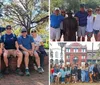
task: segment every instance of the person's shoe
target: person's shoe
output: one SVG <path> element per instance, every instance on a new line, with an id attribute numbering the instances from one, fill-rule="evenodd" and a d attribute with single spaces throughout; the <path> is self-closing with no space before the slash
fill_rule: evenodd
<path id="1" fill-rule="evenodd" d="M 11 73 L 9 72 L 9 68 L 7 66 L 4 73 L 7 74 Z"/>
<path id="2" fill-rule="evenodd" d="M 25 69 L 25 72 L 26 76 L 30 76 L 30 74 L 29 69 Z"/>
<path id="3" fill-rule="evenodd" d="M 41 68 L 43 73 L 44 73 L 44 69 L 42 68 Z"/>
<path id="4" fill-rule="evenodd" d="M 38 68 L 37 67 L 34 63 L 33 65 L 35 70 L 37 71 Z"/>
<path id="5" fill-rule="evenodd" d="M 40 74 L 43 73 L 41 66 L 40 68 L 37 69 L 37 70 Z"/>
<path id="6" fill-rule="evenodd" d="M 20 76 L 24 76 L 24 74 L 19 68 L 16 70 L 16 74 L 18 74 Z"/>

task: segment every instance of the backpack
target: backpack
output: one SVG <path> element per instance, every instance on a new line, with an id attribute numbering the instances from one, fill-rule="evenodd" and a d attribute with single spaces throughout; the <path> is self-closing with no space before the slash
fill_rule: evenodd
<path id="1" fill-rule="evenodd" d="M 4 43 L 6 40 L 6 33 L 3 38 L 4 38 Z M 13 34 L 13 38 L 17 35 Z"/>

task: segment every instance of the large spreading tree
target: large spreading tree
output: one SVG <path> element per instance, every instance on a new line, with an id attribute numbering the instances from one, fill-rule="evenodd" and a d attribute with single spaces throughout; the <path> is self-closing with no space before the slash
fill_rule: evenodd
<path id="1" fill-rule="evenodd" d="M 4 10 L 3 18 L 1 18 L 5 21 L 12 22 L 14 25 L 24 27 L 27 29 L 28 33 L 30 33 L 30 29 L 36 27 L 41 24 L 46 23 L 48 20 L 48 0 L 43 0 L 45 1 L 41 0 L 18 0 L 18 2 L 14 2 L 14 1 L 9 4 L 7 4 L 3 5 L 3 12 Z"/>

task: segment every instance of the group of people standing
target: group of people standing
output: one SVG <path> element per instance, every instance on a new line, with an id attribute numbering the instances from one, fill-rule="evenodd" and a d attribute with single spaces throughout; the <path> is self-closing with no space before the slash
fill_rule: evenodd
<path id="1" fill-rule="evenodd" d="M 59 83 L 63 84 L 67 83 L 67 84 L 71 83 L 84 82 L 82 83 L 87 82 L 93 83 L 91 82 L 97 82 L 100 78 L 100 67 L 96 64 L 90 64 L 86 63 L 85 65 L 78 66 L 77 64 L 75 65 L 70 65 L 70 64 L 63 66 L 61 64 L 61 66 L 57 64 L 53 65 L 55 66 L 51 65 L 50 70 L 50 82 L 53 83 L 59 84 Z"/>
<path id="2" fill-rule="evenodd" d="M 99 25 L 100 19 L 100 7 L 98 7 L 94 10 L 91 8 L 90 8 L 86 10 L 85 11 L 85 6 L 86 5 L 82 4 L 80 6 L 80 11 L 76 12 L 75 14 L 71 11 L 69 10 L 68 9 L 67 14 L 66 16 L 66 11 L 62 10 L 61 9 L 61 12 L 59 8 L 55 8 L 55 12 L 54 10 L 53 14 L 51 14 L 50 19 L 51 23 L 50 24 L 51 28 L 50 29 L 50 37 L 52 41 L 60 41 L 63 34 L 64 41 L 85 41 L 86 38 L 85 38 L 87 35 L 87 41 L 91 41 L 91 39 L 94 33 L 95 42 L 96 41 L 100 41 L 99 37 L 100 35 L 100 23 Z M 94 16 L 93 14 L 94 12 Z"/>
<path id="3" fill-rule="evenodd" d="M 24 28 L 21 29 L 21 35 L 18 36 L 18 37 L 12 32 L 12 28 L 11 25 L 7 25 L 6 28 L 6 32 L 5 34 L 1 36 L 0 43 L 0 57 L 3 57 L 4 62 L 6 66 L 5 71 L 4 73 L 7 74 L 9 74 L 9 69 L 8 62 L 9 64 L 8 57 L 17 57 L 17 63 L 16 74 L 17 74 L 21 76 L 25 75 L 24 74 L 21 70 L 21 68 L 20 67 L 23 59 L 24 57 L 25 69 L 25 74 L 26 76 L 30 76 L 29 67 L 29 57 L 35 57 L 35 62 L 36 60 L 35 66 L 38 68 L 36 69 L 39 73 L 43 73 L 44 71 L 44 57 L 47 56 L 47 55 L 44 49 L 43 45 L 42 38 L 38 35 L 36 30 L 31 30 L 31 34 L 29 36 L 26 29 Z M 0 70 L 0 77 L 1 75 L 1 68 Z M 40 55 L 41 53 L 41 57 Z"/>

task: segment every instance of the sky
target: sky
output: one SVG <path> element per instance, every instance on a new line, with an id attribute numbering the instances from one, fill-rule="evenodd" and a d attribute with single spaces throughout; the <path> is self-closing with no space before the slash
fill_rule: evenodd
<path id="1" fill-rule="evenodd" d="M 88 50 L 92 50 L 92 42 L 80 42 L 80 44 L 85 45 L 86 45 Z M 57 43 L 58 42 L 52 42 L 50 46 L 50 48 L 60 48 Z M 93 49 L 96 50 L 99 48 L 98 45 L 100 42 L 94 42 L 93 45 L 94 43 Z M 69 45 L 73 42 L 66 42 L 67 44 L 65 45 Z M 75 43 L 75 42 L 74 41 L 74 43 Z M 51 45 L 52 45 L 52 46 L 51 47 Z"/>

